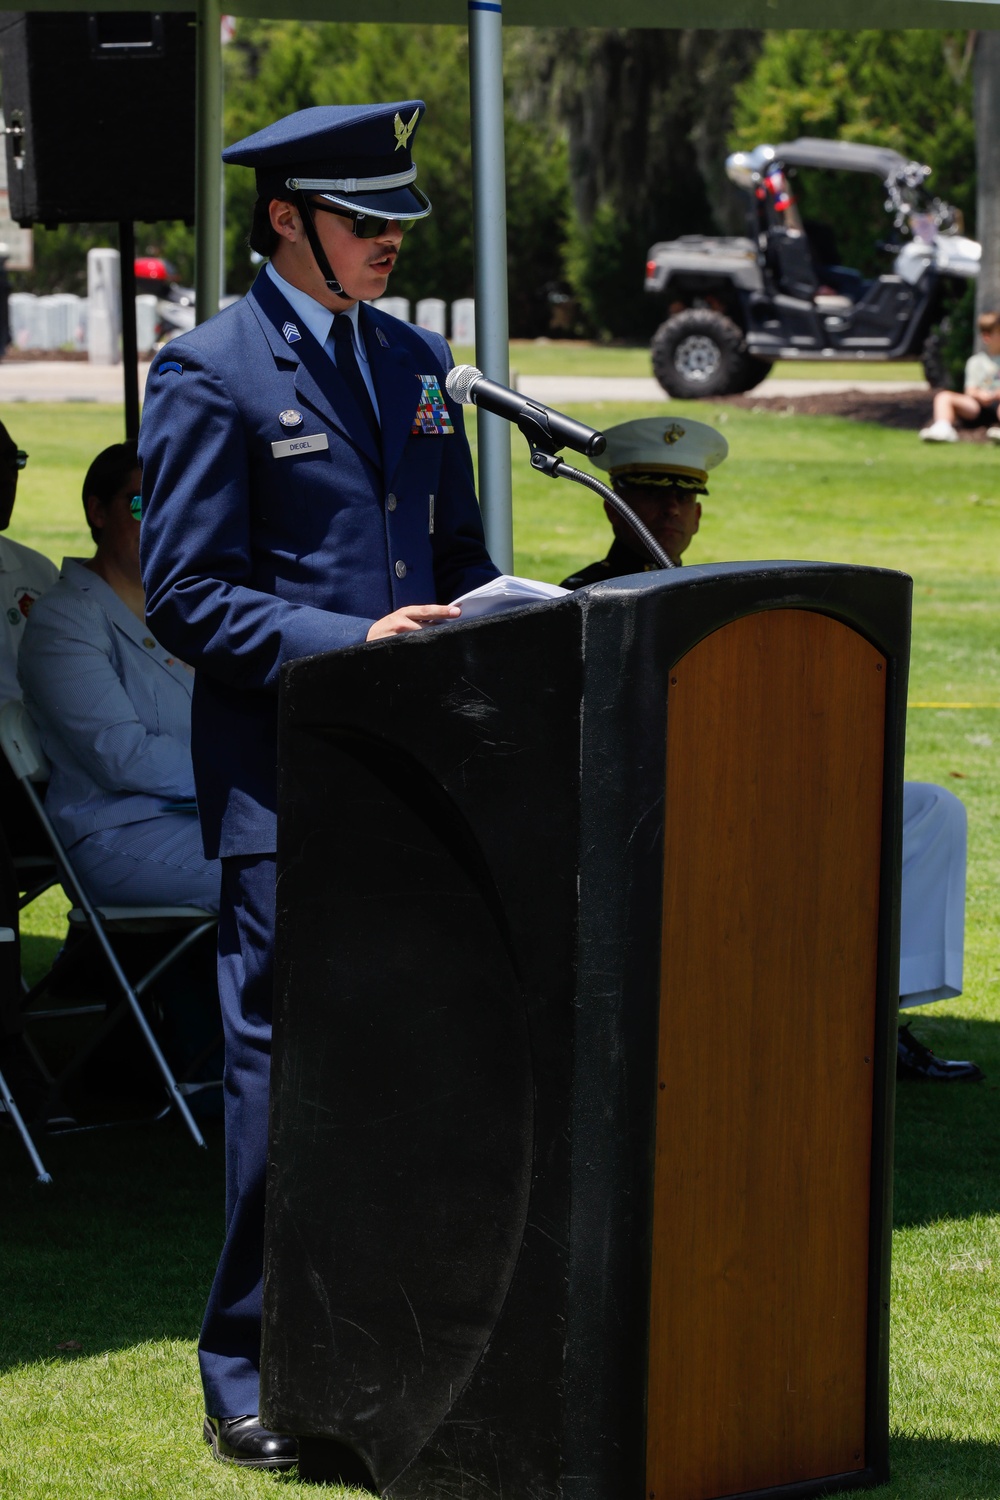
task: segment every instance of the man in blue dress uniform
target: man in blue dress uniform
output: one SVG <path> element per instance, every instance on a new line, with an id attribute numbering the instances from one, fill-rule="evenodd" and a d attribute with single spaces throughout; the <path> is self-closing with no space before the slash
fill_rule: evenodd
<path id="1" fill-rule="evenodd" d="M 205 1436 L 217 1458 L 254 1467 L 289 1468 L 296 1460 L 295 1442 L 261 1427 L 258 1410 L 263 1215 L 271 1028 L 275 891 L 277 694 L 280 669 L 289 660 L 415 630 L 460 613 L 449 601 L 498 574 L 486 551 L 462 415 L 442 394 L 451 356 L 444 339 L 363 305 L 383 294 L 406 228 L 431 210 L 416 181 L 410 146 L 426 106 L 411 102 L 310 108 L 283 119 L 224 151 L 224 160 L 255 168 L 258 193 L 250 244 L 269 259 L 245 299 L 160 351 L 150 370 L 140 444 L 143 474 L 142 558 L 149 625 L 158 639 L 195 667 L 192 745 L 206 854 L 223 858 L 219 974 L 226 1038 L 227 1235 L 198 1346 L 206 1403 Z"/>

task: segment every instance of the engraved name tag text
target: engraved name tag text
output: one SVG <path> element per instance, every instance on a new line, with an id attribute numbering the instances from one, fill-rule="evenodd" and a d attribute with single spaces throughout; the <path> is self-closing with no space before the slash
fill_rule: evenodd
<path id="1" fill-rule="evenodd" d="M 280 458 L 329 449 L 328 435 L 324 433 L 285 439 L 271 442 L 272 453 L 275 458 Z"/>

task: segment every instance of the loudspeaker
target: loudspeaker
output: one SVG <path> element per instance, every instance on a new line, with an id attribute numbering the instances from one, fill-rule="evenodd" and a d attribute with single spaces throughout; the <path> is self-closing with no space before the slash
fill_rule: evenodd
<path id="1" fill-rule="evenodd" d="M 194 219 L 196 17 L 189 13 L 52 13 L 7 13 L 0 17 L 0 60 L 11 217 L 23 226 L 77 222 Z"/>

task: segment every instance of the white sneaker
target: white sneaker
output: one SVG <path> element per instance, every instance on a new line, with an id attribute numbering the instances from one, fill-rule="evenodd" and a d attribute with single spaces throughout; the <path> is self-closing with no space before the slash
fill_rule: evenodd
<path id="1" fill-rule="evenodd" d="M 936 420 L 920 431 L 919 436 L 922 441 L 929 442 L 958 442 L 958 435 L 954 425 L 944 420 Z"/>
<path id="2" fill-rule="evenodd" d="M 986 438 L 996 444 L 1000 442 L 1000 426 L 993 426 L 986 430 Z"/>

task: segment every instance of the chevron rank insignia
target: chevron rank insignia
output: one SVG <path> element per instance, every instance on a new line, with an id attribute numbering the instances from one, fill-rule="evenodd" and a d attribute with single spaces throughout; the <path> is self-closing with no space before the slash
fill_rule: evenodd
<path id="1" fill-rule="evenodd" d="M 454 429 L 451 417 L 437 377 L 433 375 L 420 375 L 421 388 L 419 401 L 410 434 L 447 435 L 453 434 Z"/>
<path id="2" fill-rule="evenodd" d="M 283 325 L 281 330 L 288 344 L 292 344 L 301 340 L 301 334 L 296 324 L 290 321 L 286 321 Z"/>

